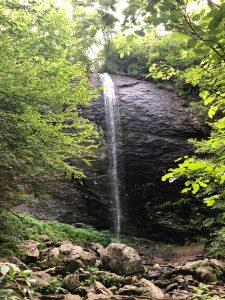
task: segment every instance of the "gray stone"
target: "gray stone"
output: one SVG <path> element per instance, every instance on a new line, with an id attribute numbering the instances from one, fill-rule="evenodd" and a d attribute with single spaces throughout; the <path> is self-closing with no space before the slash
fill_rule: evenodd
<path id="1" fill-rule="evenodd" d="M 127 275 L 144 272 L 144 268 L 140 257 L 137 252 L 133 248 L 129 247 L 124 244 L 116 243 L 111 243 L 108 247 L 101 252 L 101 260 L 105 268 L 114 272 L 117 274 L 122 275 Z"/>

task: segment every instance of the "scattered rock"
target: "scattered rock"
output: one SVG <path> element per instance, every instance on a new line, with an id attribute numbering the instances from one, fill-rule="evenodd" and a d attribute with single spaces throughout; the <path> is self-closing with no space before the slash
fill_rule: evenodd
<path id="1" fill-rule="evenodd" d="M 76 274 L 80 275 L 79 276 L 79 280 L 82 281 L 83 281 L 90 278 L 91 275 L 90 272 L 86 271 L 82 268 L 79 268 L 76 272 Z"/>
<path id="2" fill-rule="evenodd" d="M 90 245 L 90 249 L 93 251 L 100 257 L 100 253 L 104 250 L 104 248 L 101 244 L 97 243 L 91 243 Z"/>
<path id="3" fill-rule="evenodd" d="M 202 266 L 202 260 L 197 260 L 199 261 L 187 262 L 183 268 L 184 271 L 192 271 L 201 266 Z"/>
<path id="4" fill-rule="evenodd" d="M 135 286 L 131 285 L 125 285 L 124 287 L 119 289 L 118 294 L 121 295 L 129 296 L 136 295 L 134 296 L 138 295 L 137 296 L 142 294 L 142 293 L 141 289 Z"/>
<path id="5" fill-rule="evenodd" d="M 106 288 L 103 284 L 97 281 L 96 281 L 94 285 L 95 291 L 99 294 L 108 295 L 112 295 L 112 292 Z"/>
<path id="6" fill-rule="evenodd" d="M 148 277 L 151 281 L 153 279 L 157 279 L 163 274 L 161 272 L 157 271 L 152 271 L 148 273 Z"/>
<path id="7" fill-rule="evenodd" d="M 195 271 L 198 276 L 199 276 L 200 280 L 202 280 L 207 283 L 210 282 L 214 282 L 218 281 L 217 276 L 215 272 L 212 267 L 206 266 L 207 267 L 202 266 L 200 267 L 198 267 Z"/>
<path id="8" fill-rule="evenodd" d="M 166 289 L 164 290 L 167 292 L 169 292 L 178 288 L 178 283 L 175 283 L 168 285 Z"/>
<path id="9" fill-rule="evenodd" d="M 38 247 L 40 244 L 39 242 L 32 240 L 28 240 L 24 241 L 21 245 L 22 250 L 23 249 L 25 253 L 24 253 L 26 257 L 32 259 L 36 259 L 38 258 L 40 254 L 38 248 Z"/>
<path id="10" fill-rule="evenodd" d="M 65 294 L 64 300 L 82 300 L 82 298 L 78 295 L 67 294 L 66 296 Z"/>
<path id="11" fill-rule="evenodd" d="M 210 263 L 212 266 L 213 267 L 217 269 L 217 270 L 223 274 L 224 272 L 225 274 L 225 262 L 224 262 L 220 260 L 215 259 L 211 259 L 210 262 Z"/>
<path id="12" fill-rule="evenodd" d="M 68 275 L 63 279 L 62 284 L 63 287 L 71 292 L 73 292 L 80 286 L 79 275 L 77 274 L 72 274 Z"/>
<path id="13" fill-rule="evenodd" d="M 158 287 L 156 286 L 150 281 L 142 278 L 139 283 L 143 289 L 142 289 L 144 294 L 151 299 L 159 300 L 160 299 L 164 299 L 164 294 L 162 290 Z"/>
<path id="14" fill-rule="evenodd" d="M 21 261 L 21 260 L 14 256 L 10 256 L 8 259 L 10 263 L 16 264 L 21 270 L 25 270 L 29 268 Z"/>
<path id="15" fill-rule="evenodd" d="M 127 275 L 144 272 L 144 269 L 143 264 L 140 257 L 137 252 L 133 248 L 129 247 L 124 244 L 116 243 L 111 243 L 107 248 L 102 251 L 100 256 L 104 267 L 118 274 L 123 275 Z"/>
<path id="16" fill-rule="evenodd" d="M 71 243 L 73 242 L 67 241 L 65 242 L 64 242 L 60 245 L 59 250 L 60 253 L 66 254 L 70 254 L 73 250 L 77 253 L 79 253 L 83 251 L 83 249 L 82 248 L 78 246 L 75 246 Z"/>
<path id="17" fill-rule="evenodd" d="M 40 271 L 36 272 L 33 272 L 31 276 L 31 278 L 35 280 L 36 282 L 36 284 L 44 286 L 50 285 L 49 284 L 53 279 L 55 277 L 52 277 L 47 273 L 44 271 Z"/>

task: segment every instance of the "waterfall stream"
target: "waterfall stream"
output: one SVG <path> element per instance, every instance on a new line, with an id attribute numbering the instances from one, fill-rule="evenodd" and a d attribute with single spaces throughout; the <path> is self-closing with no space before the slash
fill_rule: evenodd
<path id="1" fill-rule="evenodd" d="M 118 162 L 118 147 L 117 132 L 117 128 L 119 125 L 119 110 L 117 98 L 115 94 L 114 85 L 112 80 L 109 74 L 105 73 L 101 75 L 103 87 L 105 111 L 105 115 L 108 134 L 108 142 L 110 163 L 111 173 L 112 210 L 112 213 L 114 230 L 117 236 L 118 241 L 119 239 L 121 227 L 121 215 L 120 194 L 119 185 Z"/>

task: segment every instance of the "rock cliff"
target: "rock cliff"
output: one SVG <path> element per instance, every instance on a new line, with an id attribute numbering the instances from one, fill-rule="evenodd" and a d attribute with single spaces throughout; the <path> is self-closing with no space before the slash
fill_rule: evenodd
<path id="1" fill-rule="evenodd" d="M 148 236 L 155 230 L 156 224 L 160 229 L 160 215 L 152 217 L 149 211 L 154 210 L 154 206 L 169 200 L 173 201 L 179 197 L 179 188 L 177 184 L 170 185 L 161 181 L 162 175 L 174 164 L 174 160 L 187 152 L 187 139 L 191 137 L 201 137 L 205 129 L 200 120 L 191 113 L 190 109 L 183 107 L 175 92 L 160 88 L 153 83 L 129 77 L 112 75 L 117 97 L 119 98 L 120 121 L 119 146 L 119 156 L 122 210 L 123 212 L 122 231 L 128 234 Z M 86 169 L 87 179 L 82 182 L 68 183 L 62 180 L 50 185 L 55 187 L 49 189 L 52 198 L 48 203 L 48 212 L 43 205 L 43 199 L 35 199 L 40 215 L 51 217 L 67 223 L 83 223 L 94 226 L 100 229 L 106 229 L 111 227 L 111 219 L 110 204 L 111 200 L 110 185 L 110 171 L 107 153 L 107 139 L 104 104 L 103 97 L 92 100 L 92 106 L 81 108 L 82 114 L 96 124 L 97 128 L 102 132 L 102 144 L 96 154 L 98 158 L 91 167 Z M 98 75 L 92 75 L 92 81 L 95 86 L 101 84 Z M 34 213 L 34 207 L 27 209 Z M 54 205 L 50 207 L 53 200 Z"/>

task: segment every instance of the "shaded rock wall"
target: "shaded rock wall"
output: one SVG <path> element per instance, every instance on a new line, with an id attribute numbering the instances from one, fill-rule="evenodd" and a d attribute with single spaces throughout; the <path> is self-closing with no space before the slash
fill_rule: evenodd
<path id="1" fill-rule="evenodd" d="M 179 195 L 179 187 L 175 184 L 171 185 L 161 182 L 161 176 L 173 165 L 176 158 L 187 152 L 187 138 L 202 136 L 204 128 L 198 117 L 193 115 L 189 109 L 182 106 L 179 99 L 173 91 L 158 88 L 154 83 L 123 76 L 112 75 L 116 90 L 116 94 L 119 99 L 120 113 L 119 158 L 121 187 L 121 198 L 123 214 L 122 229 L 124 233 L 150 236 L 155 229 L 155 219 L 150 217 L 146 207 L 147 203 L 150 208 L 164 201 L 177 199 Z M 47 207 L 41 196 L 35 199 L 34 204 L 22 208 L 42 217 L 51 217 L 67 223 L 85 223 L 101 229 L 107 229 L 111 227 L 111 217 L 110 168 L 107 153 L 107 140 L 104 104 L 103 97 L 92 100 L 92 106 L 81 109 L 83 116 L 93 121 L 102 133 L 102 145 L 96 152 L 97 159 L 90 168 L 86 168 L 87 179 L 81 182 L 67 182 L 61 179 L 55 183 L 49 184 L 49 198 Z M 101 84 L 98 75 L 92 75 L 92 81 L 94 86 Z M 159 214 L 158 225 L 160 229 L 160 216 Z"/>

